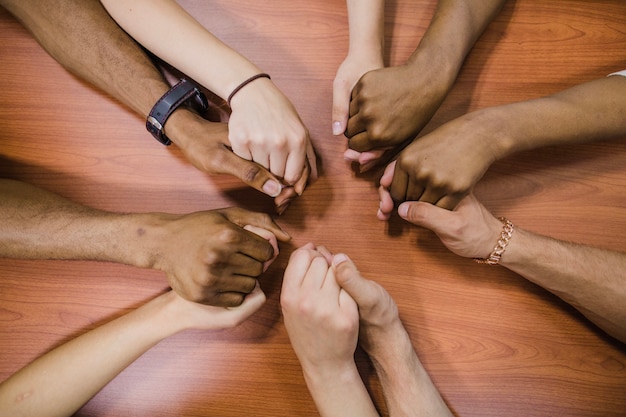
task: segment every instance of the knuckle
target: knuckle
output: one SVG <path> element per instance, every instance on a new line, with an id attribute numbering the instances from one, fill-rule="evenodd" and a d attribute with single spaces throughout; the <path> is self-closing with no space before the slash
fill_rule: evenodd
<path id="1" fill-rule="evenodd" d="M 261 168 L 259 165 L 255 164 L 248 164 L 243 171 L 242 176 L 242 180 L 245 182 L 249 183 L 254 181 L 261 172 Z"/>
<path id="2" fill-rule="evenodd" d="M 241 235 L 240 231 L 235 229 L 231 227 L 227 227 L 218 232 L 217 237 L 218 241 L 223 244 L 228 245 L 239 243 L 241 240 Z"/>

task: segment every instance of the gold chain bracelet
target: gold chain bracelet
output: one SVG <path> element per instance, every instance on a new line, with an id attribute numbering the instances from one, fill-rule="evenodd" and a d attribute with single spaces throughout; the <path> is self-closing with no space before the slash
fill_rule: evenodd
<path id="1" fill-rule="evenodd" d="M 503 222 L 503 228 L 499 239 L 496 245 L 490 255 L 486 258 L 474 258 L 474 261 L 481 264 L 497 265 L 500 261 L 501 257 L 505 250 L 514 231 L 514 224 L 504 217 L 499 217 L 499 220 Z"/>

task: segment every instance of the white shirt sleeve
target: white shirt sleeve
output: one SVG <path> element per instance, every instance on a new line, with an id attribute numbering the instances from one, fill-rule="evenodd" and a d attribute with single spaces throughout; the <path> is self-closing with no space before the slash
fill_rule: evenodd
<path id="1" fill-rule="evenodd" d="M 609 74 L 608 76 L 612 76 L 617 75 L 622 76 L 626 76 L 626 70 L 622 71 L 621 71 Z"/>

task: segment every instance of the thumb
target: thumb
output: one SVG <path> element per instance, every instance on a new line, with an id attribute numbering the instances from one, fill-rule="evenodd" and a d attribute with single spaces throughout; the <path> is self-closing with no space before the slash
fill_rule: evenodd
<path id="1" fill-rule="evenodd" d="M 280 193 L 282 189 L 281 182 L 272 174 L 262 166 L 254 162 L 242 158 L 226 148 L 224 148 L 223 153 L 219 159 L 220 163 L 220 171 L 225 174 L 230 174 L 240 179 L 246 184 L 271 197 L 277 197 Z"/>
<path id="2" fill-rule="evenodd" d="M 398 206 L 398 213 L 400 217 L 418 226 L 424 227 L 431 230 L 439 235 L 446 227 L 450 222 L 450 216 L 454 215 L 451 211 L 441 208 L 429 203 L 421 202 L 404 202 Z"/>
<path id="3" fill-rule="evenodd" d="M 346 129 L 349 113 L 349 107 L 351 92 L 345 79 L 340 81 L 336 80 L 333 86 L 333 95 L 332 118 L 332 131 L 333 135 L 338 136 L 344 133 Z"/>
<path id="4" fill-rule="evenodd" d="M 362 277 L 355 264 L 349 259 L 347 255 L 339 253 L 333 256 L 332 264 L 335 269 L 335 278 L 340 287 L 352 297 L 360 307 L 370 305 L 375 303 L 376 295 L 370 281 Z"/>
<path id="5" fill-rule="evenodd" d="M 261 289 L 258 280 L 254 289 L 251 293 L 247 294 L 245 298 L 243 303 L 239 306 L 235 307 L 226 307 L 227 310 L 233 311 L 236 316 L 234 325 L 238 325 L 244 321 L 263 306 L 266 300 L 266 295 Z"/>

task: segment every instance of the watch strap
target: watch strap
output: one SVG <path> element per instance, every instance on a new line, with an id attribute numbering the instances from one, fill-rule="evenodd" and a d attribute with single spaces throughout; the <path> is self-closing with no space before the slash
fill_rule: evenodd
<path id="1" fill-rule="evenodd" d="M 171 114 L 179 107 L 193 97 L 197 100 L 202 110 L 205 111 L 208 107 L 208 103 L 205 95 L 195 84 L 188 80 L 182 79 L 176 84 L 155 103 L 146 120 L 146 129 L 161 143 L 167 146 L 171 144 L 171 140 L 167 137 L 163 131 L 165 123 Z"/>

